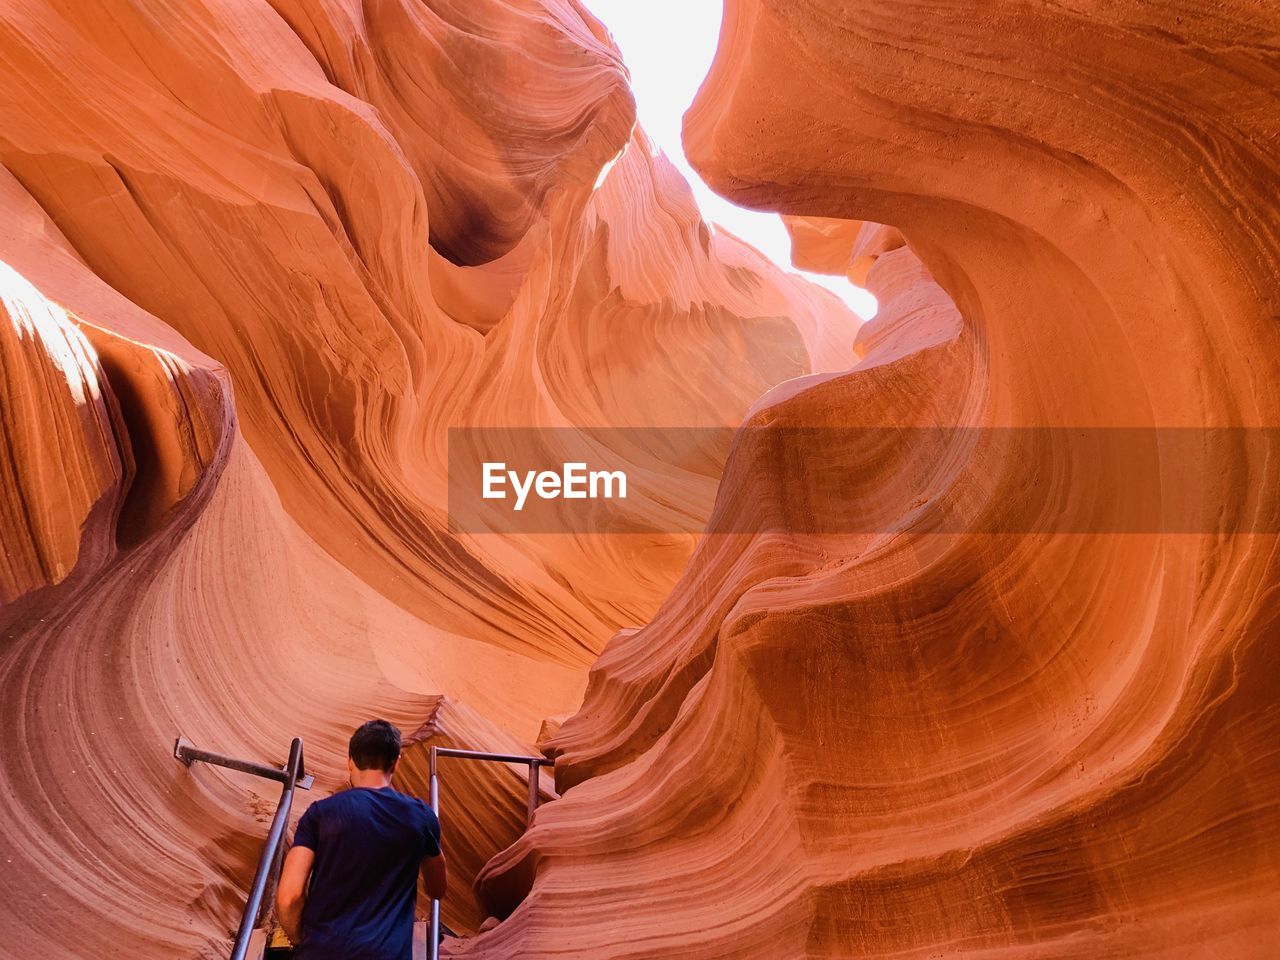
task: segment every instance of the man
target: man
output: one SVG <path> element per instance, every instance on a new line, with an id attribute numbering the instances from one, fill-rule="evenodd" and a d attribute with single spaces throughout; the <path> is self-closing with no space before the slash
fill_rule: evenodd
<path id="1" fill-rule="evenodd" d="M 426 803 L 393 790 L 390 783 L 401 752 L 401 732 L 385 720 L 375 719 L 362 724 L 350 738 L 348 764 L 351 788 L 314 803 L 299 820 L 293 846 L 286 856 L 277 892 L 277 914 L 281 926 L 295 947 L 296 960 L 412 960 L 412 940 L 419 871 L 430 896 L 442 900 L 446 891 L 446 865 L 441 849 L 439 821 Z"/>

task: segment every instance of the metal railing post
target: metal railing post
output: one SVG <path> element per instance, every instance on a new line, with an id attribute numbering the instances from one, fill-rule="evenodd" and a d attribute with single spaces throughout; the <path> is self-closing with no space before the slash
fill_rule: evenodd
<path id="1" fill-rule="evenodd" d="M 532 761 L 528 764 L 529 780 L 528 790 L 527 821 L 528 825 L 532 825 L 534 814 L 539 804 L 539 773 L 540 765 Z"/>
<path id="2" fill-rule="evenodd" d="M 188 767 L 194 762 L 203 762 L 282 783 L 281 795 L 254 876 L 229 960 L 245 960 L 254 930 L 260 918 L 264 899 L 277 882 L 282 863 L 283 840 L 289 817 L 295 789 L 310 789 L 315 779 L 305 773 L 302 739 L 292 739 L 288 760 L 282 769 L 239 759 L 197 748 L 187 739 L 179 737 L 174 743 L 174 757 Z"/>
<path id="3" fill-rule="evenodd" d="M 279 768 L 240 759 L 198 748 L 188 740 L 180 737 L 175 742 L 173 756 L 189 768 L 193 762 L 203 762 L 282 783 L 288 779 L 288 768 Z M 310 789 L 315 778 L 306 774 L 304 766 L 300 766 L 296 778 L 296 785 L 302 789 Z"/>
<path id="4" fill-rule="evenodd" d="M 285 769 L 285 778 L 280 800 L 252 883 L 235 942 L 229 960 L 245 960 L 254 928 L 256 927 L 263 897 L 278 859 L 276 853 L 280 847 L 289 817 L 294 790 L 302 764 L 302 742 L 300 738 L 294 738 L 291 745 L 289 759 Z"/>
<path id="5" fill-rule="evenodd" d="M 440 903 L 439 899 L 431 898 L 428 955 L 429 960 L 439 960 L 440 926 Z M 438 748 L 434 745 L 429 748 L 429 802 L 438 819 L 440 811 L 438 776 Z M 441 830 L 441 841 L 443 835 Z"/>
<path id="6" fill-rule="evenodd" d="M 531 824 L 540 799 L 539 770 L 544 766 L 554 766 L 554 762 L 543 757 L 492 753 L 456 748 L 429 746 L 429 792 L 430 806 L 439 818 L 440 809 L 438 763 L 439 757 L 444 757 L 526 765 L 529 772 L 527 810 L 527 823 Z M 433 898 L 431 904 L 428 960 L 439 960 L 440 922 L 440 903 Z"/>

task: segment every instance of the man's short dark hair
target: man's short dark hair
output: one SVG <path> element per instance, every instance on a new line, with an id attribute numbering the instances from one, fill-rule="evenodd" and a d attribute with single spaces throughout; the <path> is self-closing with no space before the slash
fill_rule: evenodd
<path id="1" fill-rule="evenodd" d="M 366 722 L 356 729 L 349 742 L 349 755 L 357 768 L 361 770 L 376 769 L 389 772 L 401 753 L 401 733 L 395 726 L 383 719 L 373 719 Z"/>

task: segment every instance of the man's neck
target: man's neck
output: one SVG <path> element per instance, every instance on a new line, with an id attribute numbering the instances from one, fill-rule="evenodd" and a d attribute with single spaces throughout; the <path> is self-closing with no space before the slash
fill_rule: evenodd
<path id="1" fill-rule="evenodd" d="M 357 769 L 351 775 L 350 780 L 352 787 L 375 789 L 382 789 L 391 787 L 391 774 L 385 771 L 375 770 L 361 770 Z"/>

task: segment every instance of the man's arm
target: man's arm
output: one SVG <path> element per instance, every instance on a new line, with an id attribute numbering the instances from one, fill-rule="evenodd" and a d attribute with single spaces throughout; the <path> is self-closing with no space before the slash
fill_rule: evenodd
<path id="1" fill-rule="evenodd" d="M 276 893 L 277 919 L 292 944 L 298 944 L 301 939 L 301 919 L 307 893 L 307 885 L 314 864 L 315 854 L 311 848 L 295 845 L 289 851 L 285 858 Z"/>
<path id="2" fill-rule="evenodd" d="M 421 866 L 421 874 L 426 892 L 434 899 L 441 900 L 445 897 L 447 890 L 447 870 L 445 855 L 441 852 L 433 856 L 428 856 L 423 859 Z"/>

